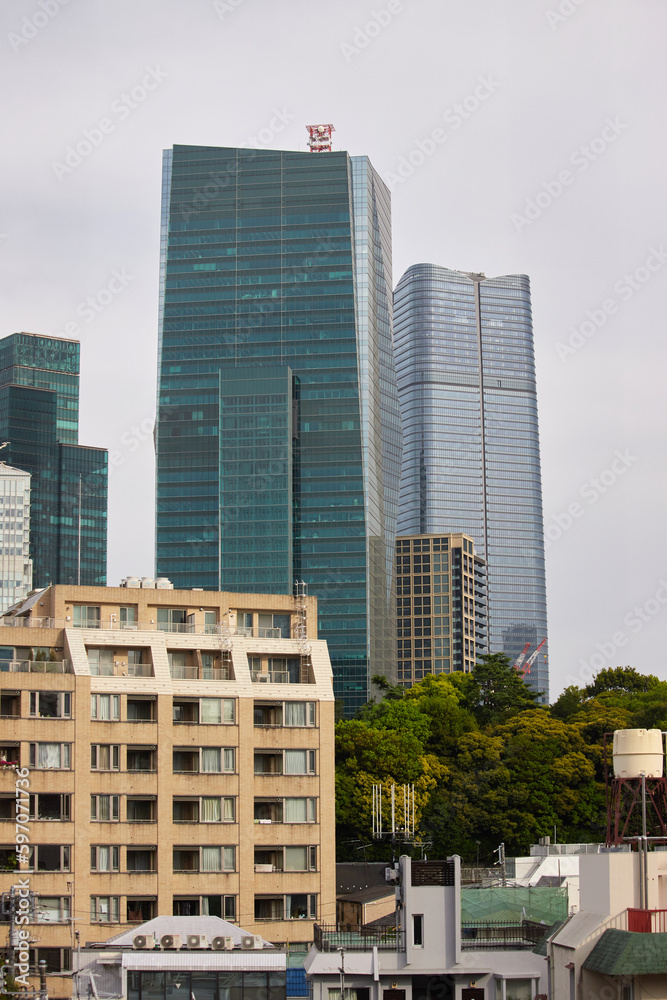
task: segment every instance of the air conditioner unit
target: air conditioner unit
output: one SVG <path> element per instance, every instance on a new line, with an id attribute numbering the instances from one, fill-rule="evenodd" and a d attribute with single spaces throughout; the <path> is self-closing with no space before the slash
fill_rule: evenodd
<path id="1" fill-rule="evenodd" d="M 154 946 L 154 941 L 152 935 L 149 941 L 149 937 L 145 935 L 136 935 L 133 939 L 133 949 L 146 949 Z"/>
<path id="2" fill-rule="evenodd" d="M 212 938 L 211 945 L 212 949 L 217 951 L 222 950 L 233 950 L 234 946 L 234 939 L 230 936 L 217 936 Z"/>
<path id="3" fill-rule="evenodd" d="M 387 882 L 396 881 L 398 878 L 398 872 L 395 868 L 387 867 L 385 870 L 385 879 Z"/>
<path id="4" fill-rule="evenodd" d="M 255 677 L 255 681 L 261 683 L 270 683 L 271 678 L 270 674 L 266 673 L 258 673 Z"/>
<path id="5" fill-rule="evenodd" d="M 187 936 L 187 947 L 190 949 L 204 949 L 208 947 L 208 939 L 206 935 L 191 934 Z"/>
<path id="6" fill-rule="evenodd" d="M 160 942 L 161 948 L 169 950 L 182 948 L 182 938 L 180 934 L 166 934 L 161 937 Z"/>
<path id="7" fill-rule="evenodd" d="M 241 939 L 241 947 L 245 950 L 262 950 L 264 942 L 261 936 L 253 935 L 243 935 Z"/>

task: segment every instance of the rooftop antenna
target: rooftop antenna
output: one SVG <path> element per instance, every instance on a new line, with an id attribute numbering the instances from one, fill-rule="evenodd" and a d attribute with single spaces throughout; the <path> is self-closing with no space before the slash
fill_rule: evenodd
<path id="1" fill-rule="evenodd" d="M 309 151 L 317 153 L 332 151 L 332 133 L 336 130 L 332 124 L 321 124 L 317 125 L 307 125 L 306 127 L 309 133 Z"/>

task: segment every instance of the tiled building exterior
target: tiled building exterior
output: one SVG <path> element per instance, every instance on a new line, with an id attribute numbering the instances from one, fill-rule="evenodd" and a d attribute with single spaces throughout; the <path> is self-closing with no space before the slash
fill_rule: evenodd
<path id="1" fill-rule="evenodd" d="M 333 752 L 334 704 L 330 663 L 325 642 L 303 637 L 316 635 L 316 599 L 196 591 L 56 586 L 32 596 L 15 617 L 0 618 L 0 671 L 2 727 L 0 781 L 0 892 L 26 878 L 37 895 L 37 923 L 30 924 L 32 959 L 47 958 L 52 998 L 70 994 L 71 982 L 54 974 L 69 968 L 75 943 L 102 939 L 158 915 L 218 915 L 274 942 L 311 942 L 313 922 L 335 915 Z M 28 768 L 29 800 L 21 800 L 29 831 L 30 863 L 15 870 L 15 767 Z"/>
<path id="2" fill-rule="evenodd" d="M 427 675 L 472 670 L 478 657 L 488 651 L 486 583 L 486 562 L 475 552 L 473 539 L 466 534 L 400 535 L 396 541 L 397 619 L 398 651 L 398 683 L 409 687 Z"/>

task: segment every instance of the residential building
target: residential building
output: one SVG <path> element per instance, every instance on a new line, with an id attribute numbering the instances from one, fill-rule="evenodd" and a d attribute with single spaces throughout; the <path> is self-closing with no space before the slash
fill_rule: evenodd
<path id="1" fill-rule="evenodd" d="M 396 888 L 397 907 L 395 927 L 379 926 L 351 929 L 317 925 L 315 941 L 304 966 L 312 987 L 311 1000 L 339 1000 L 342 988 L 357 1000 L 435 1000 L 446 996 L 447 1000 L 528 1000 L 547 991 L 547 965 L 544 955 L 535 954 L 535 948 L 542 940 L 549 926 L 517 915 L 496 920 L 462 921 L 460 859 L 456 856 L 443 861 L 417 861 L 403 856 L 392 875 Z M 340 948 L 345 952 L 342 966 Z"/>
<path id="2" fill-rule="evenodd" d="M 550 971 L 551 997 L 581 1000 L 604 994 L 611 1000 L 667 999 L 667 853 L 663 850 L 650 851 L 645 855 L 646 871 L 642 866 L 642 852 L 621 852 L 613 848 L 602 853 L 582 855 L 579 859 L 580 893 L 581 909 L 549 937 L 546 948 Z"/>
<path id="3" fill-rule="evenodd" d="M 167 581 L 127 579 L 126 586 L 113 588 L 56 586 L 37 592 L 1 619 L 2 737 L 0 753 L 0 892 L 26 877 L 37 896 L 37 926 L 31 929 L 37 959 L 46 957 L 52 976 L 70 969 L 76 930 L 82 943 L 112 932 L 120 933 L 157 916 L 217 916 L 280 943 L 304 950 L 313 938 L 313 922 L 335 915 L 334 708 L 331 669 L 326 644 L 317 637 L 317 602 L 313 597 L 174 590 Z M 16 774 L 28 775 L 29 787 L 18 802 L 29 828 L 28 864 L 15 865 Z M 56 978 L 49 995 L 64 996 L 69 984 Z"/>
<path id="4" fill-rule="evenodd" d="M 162 916 L 138 925 L 130 931 L 81 948 L 76 956 L 75 992 L 77 996 L 102 995 L 107 1000 L 172 1000 L 177 997 L 211 1000 L 231 995 L 227 992 L 233 987 L 235 1000 L 286 1000 L 287 955 L 260 937 L 214 916 L 184 917 Z"/>
<path id="5" fill-rule="evenodd" d="M 30 526 L 30 474 L 0 462 L 0 613 L 25 597 L 32 588 L 32 561 L 29 556 Z"/>
<path id="6" fill-rule="evenodd" d="M 34 584 L 42 588 L 54 583 L 101 585 L 106 583 L 107 535 L 107 450 L 78 445 L 79 342 L 22 332 L 0 339 L 0 440 L 8 443 L 2 457 L 10 464 L 31 474 L 30 555 L 32 559 Z"/>
<path id="7" fill-rule="evenodd" d="M 345 152 L 310 153 L 178 145 L 164 154 L 157 434 L 156 573 L 171 577 L 177 586 L 256 593 L 291 593 L 294 579 L 304 580 L 319 602 L 319 635 L 329 643 L 336 695 L 350 713 L 368 701 L 371 674 L 395 675 L 395 608 L 391 584 L 400 463 L 401 435 L 393 357 L 390 192 L 365 156 L 351 157 Z"/>
<path id="8" fill-rule="evenodd" d="M 417 264 L 406 270 L 394 294 L 396 364 L 404 439 L 398 526 L 399 535 L 463 532 L 473 538 L 479 555 L 486 561 L 488 578 L 488 632 L 490 652 L 504 652 L 515 661 L 527 642 L 534 651 L 547 635 L 545 572 L 537 402 L 529 280 L 524 274 L 487 278 L 482 274 L 464 273 L 431 264 Z M 546 642 L 526 679 L 548 702 L 548 663 Z"/>
<path id="9" fill-rule="evenodd" d="M 398 644 L 398 683 L 409 687 L 428 674 L 448 673 L 454 671 L 471 671 L 480 656 L 488 652 L 486 588 L 486 568 L 484 560 L 475 552 L 473 539 L 467 535 L 450 533 L 443 535 L 428 535 L 398 536 L 396 543 L 397 628 Z"/>

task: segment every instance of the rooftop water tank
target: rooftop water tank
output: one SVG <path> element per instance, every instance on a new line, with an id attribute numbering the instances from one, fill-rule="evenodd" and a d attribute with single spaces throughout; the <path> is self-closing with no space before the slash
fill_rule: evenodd
<path id="1" fill-rule="evenodd" d="M 614 731 L 613 739 L 613 761 L 615 778 L 639 778 L 643 771 L 648 778 L 663 777 L 664 756 L 661 730 L 656 729 L 630 729 Z"/>

